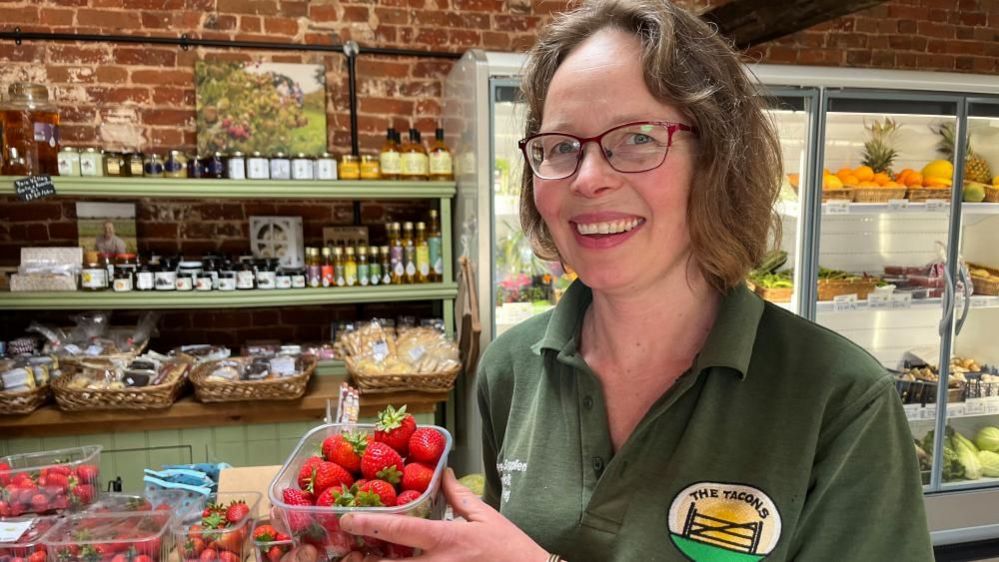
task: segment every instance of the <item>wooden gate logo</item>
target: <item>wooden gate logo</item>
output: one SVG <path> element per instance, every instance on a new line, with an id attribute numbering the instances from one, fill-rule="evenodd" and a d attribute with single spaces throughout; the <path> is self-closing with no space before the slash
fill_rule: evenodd
<path id="1" fill-rule="evenodd" d="M 774 549 L 779 539 L 781 530 L 781 518 L 776 506 L 770 498 L 759 489 L 743 485 L 702 482 L 687 487 L 674 498 L 668 514 L 669 531 L 672 542 L 686 557 L 695 562 L 755 562 L 765 559 Z"/>

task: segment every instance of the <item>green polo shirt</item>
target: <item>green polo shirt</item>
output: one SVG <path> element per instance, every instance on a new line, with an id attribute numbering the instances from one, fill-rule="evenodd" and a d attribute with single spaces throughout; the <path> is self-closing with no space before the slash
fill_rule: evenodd
<path id="1" fill-rule="evenodd" d="M 765 302 L 741 285 L 723 299 L 715 325 L 692 368 L 656 401 L 618 452 L 613 453 L 601 384 L 578 352 L 581 321 L 593 295 L 577 280 L 554 310 L 529 320 L 497 338 L 484 354 L 479 374 L 479 401 L 483 422 L 486 499 L 545 548 L 569 560 L 736 562 L 763 560 L 835 561 L 933 561 L 911 433 L 889 375 L 870 355 L 841 336 Z"/>

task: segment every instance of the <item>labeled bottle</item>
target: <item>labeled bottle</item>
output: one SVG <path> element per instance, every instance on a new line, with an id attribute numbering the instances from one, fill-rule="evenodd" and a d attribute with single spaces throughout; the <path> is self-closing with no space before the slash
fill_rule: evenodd
<path id="1" fill-rule="evenodd" d="M 396 138 L 397 131 L 392 127 L 388 127 L 386 135 L 386 139 L 381 149 L 379 158 L 381 178 L 387 180 L 398 180 L 401 173 L 401 160 L 399 148 Z"/>
<path id="2" fill-rule="evenodd" d="M 381 246 L 378 250 L 379 255 L 378 260 L 382 265 L 382 285 L 392 285 L 392 266 L 390 262 L 389 251 L 389 246 Z"/>
<path id="3" fill-rule="evenodd" d="M 368 286 L 370 283 L 370 267 L 368 257 L 368 249 L 364 246 L 359 246 L 356 251 L 357 269 L 357 283 L 362 286 Z"/>
<path id="4" fill-rule="evenodd" d="M 377 246 L 371 246 L 369 249 L 369 256 L 368 260 L 369 268 L 369 283 L 372 285 L 381 285 L 383 272 L 382 269 L 382 265 L 379 259 L 379 250 Z"/>
<path id="5" fill-rule="evenodd" d="M 416 248 L 413 233 L 413 222 L 406 221 L 403 225 L 402 243 L 404 251 L 404 262 L 405 272 L 403 283 L 412 284 L 417 282 Z"/>
<path id="6" fill-rule="evenodd" d="M 405 144 L 401 152 L 402 165 L 401 178 L 405 180 L 414 181 L 426 180 L 429 173 L 429 166 L 426 152 L 420 140 L 419 133 L 414 127 L 409 130 L 409 142 Z"/>
<path id="7" fill-rule="evenodd" d="M 436 209 L 431 209 L 429 213 L 429 227 L 427 235 L 429 251 L 430 271 L 429 282 L 439 282 L 443 281 L 444 267 L 442 248 L 442 237 L 438 212 Z"/>
<path id="8" fill-rule="evenodd" d="M 328 288 L 336 285 L 335 276 L 335 270 L 331 247 L 325 246 L 322 249 L 321 278 L 321 286 Z"/>
<path id="9" fill-rule="evenodd" d="M 421 221 L 416 223 L 416 237 L 415 241 L 416 255 L 416 266 L 417 270 L 416 277 L 416 282 L 421 283 L 426 283 L 430 281 L 431 269 L 431 264 L 429 254 L 429 246 L 426 234 L 426 224 Z"/>
<path id="10" fill-rule="evenodd" d="M 44 175 L 57 176 L 59 172 L 58 164 L 59 142 L 59 114 L 54 102 L 50 100 L 48 90 L 44 85 L 17 81 L 8 87 L 8 97 L 0 116 L 4 126 L 0 128 L 0 146 L 4 147 L 5 152 L 0 159 L 0 172 L 4 175 Z"/>
<path id="11" fill-rule="evenodd" d="M 307 284 L 309 287 L 316 288 L 322 286 L 322 265 L 318 248 L 312 247 L 306 247 L 306 260 Z"/>
<path id="12" fill-rule="evenodd" d="M 432 181 L 454 181 L 452 155 L 444 140 L 444 131 L 442 126 L 438 125 L 435 131 L 435 140 L 430 149 L 429 158 L 429 179 Z"/>
<path id="13" fill-rule="evenodd" d="M 346 286 L 346 266 L 343 248 L 336 246 L 333 250 L 334 276 L 335 280 L 335 286 L 342 287 Z"/>
<path id="14" fill-rule="evenodd" d="M 354 247 L 349 246 L 345 248 L 344 269 L 344 278 L 345 286 L 352 287 L 358 285 L 358 264 L 355 253 Z"/>
<path id="15" fill-rule="evenodd" d="M 388 233 L 390 253 L 390 276 L 392 284 L 403 284 L 405 275 L 404 250 L 400 234 L 401 228 L 399 222 L 393 222 L 388 225 Z"/>

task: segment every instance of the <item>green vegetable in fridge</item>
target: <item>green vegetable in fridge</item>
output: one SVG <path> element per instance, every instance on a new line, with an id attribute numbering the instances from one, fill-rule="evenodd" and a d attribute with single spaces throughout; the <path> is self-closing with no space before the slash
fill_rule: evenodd
<path id="1" fill-rule="evenodd" d="M 952 445 L 962 466 L 964 467 L 965 477 L 970 480 L 975 480 L 982 477 L 982 466 L 978 458 L 978 451 L 974 444 L 959 432 L 953 432 Z"/>
<path id="2" fill-rule="evenodd" d="M 943 444 L 942 473 L 942 477 L 944 481 L 948 482 L 965 478 L 965 470 L 952 446 L 949 436 L 953 431 L 948 425 Z M 922 443 L 922 447 L 928 455 L 932 456 L 933 450 L 934 432 L 930 431 L 924 438 Z"/>
<path id="3" fill-rule="evenodd" d="M 978 459 L 982 468 L 982 474 L 987 477 L 999 477 L 999 453 L 992 452 L 987 450 L 981 450 L 978 454 Z"/>
<path id="4" fill-rule="evenodd" d="M 975 438 L 975 443 L 980 450 L 987 451 L 994 453 L 999 453 L 999 427 L 987 426 L 979 430 Z"/>
<path id="5" fill-rule="evenodd" d="M 750 277 L 756 277 L 774 273 L 787 262 L 788 253 L 780 249 L 771 251 L 767 254 L 757 268 L 752 271 Z"/>

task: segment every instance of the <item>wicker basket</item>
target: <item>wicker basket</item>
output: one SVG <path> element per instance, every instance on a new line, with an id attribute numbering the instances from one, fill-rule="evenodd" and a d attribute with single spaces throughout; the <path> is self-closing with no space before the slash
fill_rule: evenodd
<path id="1" fill-rule="evenodd" d="M 995 203 L 999 203 L 999 187 L 995 187 L 986 185 L 985 190 L 985 197 L 984 202 Z"/>
<path id="2" fill-rule="evenodd" d="M 220 361 L 249 361 L 249 358 L 232 358 L 201 363 L 194 370 L 190 377 L 197 397 L 202 402 L 223 402 L 277 400 L 293 400 L 304 396 L 309 381 L 314 373 L 318 363 L 317 357 L 310 355 L 303 355 L 300 359 L 303 363 L 300 374 L 292 376 L 253 381 L 225 381 L 209 380 L 210 375 Z"/>
<path id="3" fill-rule="evenodd" d="M 854 201 L 860 203 L 886 203 L 891 200 L 896 199 L 903 199 L 906 194 L 906 188 L 888 188 L 884 187 L 874 188 L 864 187 L 866 188 L 856 188 L 854 194 Z"/>
<path id="4" fill-rule="evenodd" d="M 793 288 L 767 288 L 757 285 L 754 290 L 756 294 L 765 300 L 777 303 L 789 303 L 791 300 Z"/>
<path id="5" fill-rule="evenodd" d="M 357 373 L 352 356 L 345 359 L 348 373 L 362 394 L 403 391 L 444 392 L 450 391 L 454 386 L 455 381 L 461 370 L 461 365 L 456 365 L 452 368 L 443 372 L 404 374 L 382 374 L 374 375 Z"/>
<path id="6" fill-rule="evenodd" d="M 66 411 L 115 410 L 136 410 L 140 411 L 165 409 L 171 406 L 181 394 L 187 379 L 186 375 L 175 376 L 173 380 L 161 384 L 142 387 L 133 387 L 118 389 L 80 389 L 71 387 L 70 383 L 76 375 L 74 366 L 68 365 L 61 376 L 52 383 L 53 394 L 60 409 Z M 100 368 L 110 364 L 106 362 L 87 361 L 79 364 L 83 367 Z"/>
<path id="7" fill-rule="evenodd" d="M 877 281 L 873 279 L 848 281 L 840 280 L 830 280 L 820 279 L 818 282 L 818 301 L 831 301 L 837 296 L 843 295 L 856 294 L 859 301 L 865 299 L 877 287 Z"/>
<path id="8" fill-rule="evenodd" d="M 914 187 L 908 189 L 906 196 L 910 201 L 919 202 L 925 201 L 929 199 L 938 199 L 950 201 L 952 190 L 951 188 L 918 188 Z"/>
<path id="9" fill-rule="evenodd" d="M 824 203 L 832 200 L 838 200 L 853 201 L 854 199 L 856 189 L 851 187 L 852 188 L 830 189 L 824 189 L 822 192 L 822 199 Z"/>
<path id="10" fill-rule="evenodd" d="M 44 385 L 43 387 L 34 389 L 16 392 L 0 392 L 0 415 L 21 415 L 30 413 L 48 401 L 52 395 L 50 385 Z"/>
<path id="11" fill-rule="evenodd" d="M 974 294 L 979 295 L 999 296 L 999 279 L 993 278 L 986 279 L 986 278 L 973 275 L 971 276 L 974 289 Z"/>

